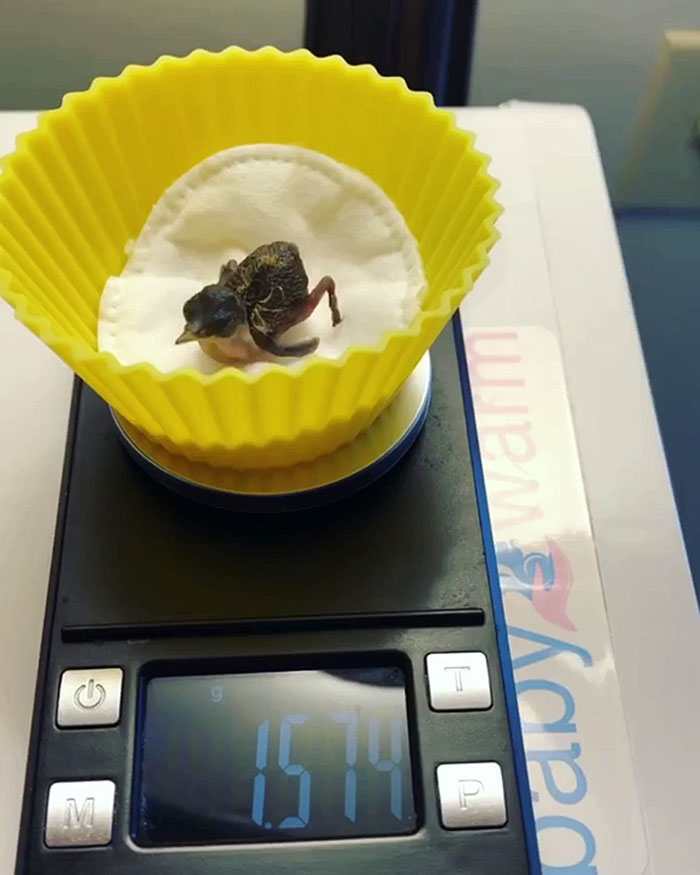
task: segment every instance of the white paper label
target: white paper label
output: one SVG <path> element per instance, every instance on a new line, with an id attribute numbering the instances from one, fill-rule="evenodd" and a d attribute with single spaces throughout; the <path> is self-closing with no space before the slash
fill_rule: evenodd
<path id="1" fill-rule="evenodd" d="M 554 335 L 544 328 L 518 327 L 468 329 L 465 336 L 474 404 L 505 609 L 544 875 L 639 875 L 646 869 L 647 851 L 600 580 L 558 343 Z"/>

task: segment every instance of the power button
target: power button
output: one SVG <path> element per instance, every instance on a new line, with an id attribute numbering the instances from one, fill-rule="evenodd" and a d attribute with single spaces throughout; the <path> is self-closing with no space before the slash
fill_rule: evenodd
<path id="1" fill-rule="evenodd" d="M 95 681 L 94 677 L 90 677 L 87 682 L 80 685 L 76 691 L 74 697 L 74 703 L 77 708 L 83 710 L 93 710 L 102 706 L 106 699 L 107 694 L 104 686 L 100 683 Z"/>
<path id="2" fill-rule="evenodd" d="M 64 672 L 61 679 L 57 715 L 57 725 L 62 728 L 97 726 L 112 726 L 117 724 L 120 718 L 123 672 L 121 668 L 101 668 L 103 669 L 69 670 Z"/>

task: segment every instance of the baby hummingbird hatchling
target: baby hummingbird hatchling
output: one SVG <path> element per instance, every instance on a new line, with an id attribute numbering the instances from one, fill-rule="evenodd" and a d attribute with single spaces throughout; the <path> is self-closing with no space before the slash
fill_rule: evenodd
<path id="1" fill-rule="evenodd" d="M 285 345 L 278 340 L 281 334 L 310 317 L 324 295 L 328 295 L 333 327 L 342 322 L 332 277 L 324 276 L 310 293 L 308 289 L 308 279 L 297 245 L 279 241 L 259 246 L 239 264 L 234 259 L 222 266 L 218 282 L 205 287 L 186 302 L 183 309 L 186 325 L 176 344 L 198 340 L 204 352 L 220 362 L 229 363 L 254 358 L 254 351 L 237 330 L 246 324 L 253 342 L 260 351 L 281 357 L 299 357 L 313 353 L 320 343 L 317 338 Z"/>

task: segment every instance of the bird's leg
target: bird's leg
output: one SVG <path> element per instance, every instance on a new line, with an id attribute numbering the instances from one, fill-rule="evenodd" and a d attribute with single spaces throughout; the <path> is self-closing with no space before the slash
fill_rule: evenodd
<path id="1" fill-rule="evenodd" d="M 329 295 L 329 305 L 331 310 L 333 327 L 337 326 L 342 320 L 338 305 L 335 283 L 331 276 L 324 276 L 302 302 L 289 314 L 289 320 L 284 329 L 284 331 L 308 319 L 315 310 L 325 294 Z"/>
<path id="2" fill-rule="evenodd" d="M 283 345 L 273 338 L 260 331 L 251 325 L 250 330 L 251 337 L 260 348 L 278 357 L 300 357 L 308 355 L 314 352 L 317 348 L 319 344 L 319 338 L 312 338 L 307 341 L 298 342 L 293 344 Z"/>
<path id="3" fill-rule="evenodd" d="M 332 323 L 333 327 L 337 326 L 343 320 L 339 310 L 335 281 L 329 276 L 324 276 L 310 293 L 304 305 L 307 311 L 303 318 L 304 319 L 308 318 L 315 309 L 324 295 L 328 293 L 329 305 L 332 315 Z"/>
<path id="4" fill-rule="evenodd" d="M 332 323 L 334 327 L 343 320 L 339 310 L 334 280 L 329 276 L 324 276 L 307 296 L 289 315 L 277 333 L 281 334 L 309 318 L 320 302 L 324 295 L 328 294 L 330 307 L 332 314 Z M 279 357 L 301 357 L 314 353 L 320 343 L 319 338 L 312 338 L 308 340 L 287 345 L 281 344 L 273 337 L 264 333 L 250 325 L 250 333 L 255 343 L 263 350 Z"/>

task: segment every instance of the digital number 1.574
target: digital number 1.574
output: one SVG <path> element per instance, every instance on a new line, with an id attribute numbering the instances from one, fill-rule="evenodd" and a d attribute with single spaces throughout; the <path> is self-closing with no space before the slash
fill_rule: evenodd
<path id="1" fill-rule="evenodd" d="M 358 751 L 359 719 L 356 711 L 332 712 L 329 720 L 345 729 L 345 771 L 344 786 L 339 798 L 344 817 L 354 824 L 357 817 L 357 768 L 365 764 L 379 772 L 387 773 L 388 804 L 391 815 L 399 821 L 403 819 L 402 734 L 403 721 L 397 716 L 385 722 L 371 714 L 367 719 L 367 749 Z M 281 719 L 276 747 L 278 752 L 276 765 L 287 775 L 298 777 L 299 781 L 297 812 L 284 817 L 278 825 L 277 829 L 301 829 L 309 825 L 312 794 L 312 776 L 303 764 L 290 762 L 293 727 L 305 724 L 311 717 L 307 714 L 288 714 Z M 272 824 L 265 821 L 265 809 L 267 778 L 271 748 L 271 720 L 266 720 L 258 725 L 256 753 L 256 774 L 254 779 L 251 818 L 257 824 L 271 829 Z M 380 759 L 380 748 L 386 745 L 386 738 L 381 738 L 388 730 L 390 759 Z"/>

